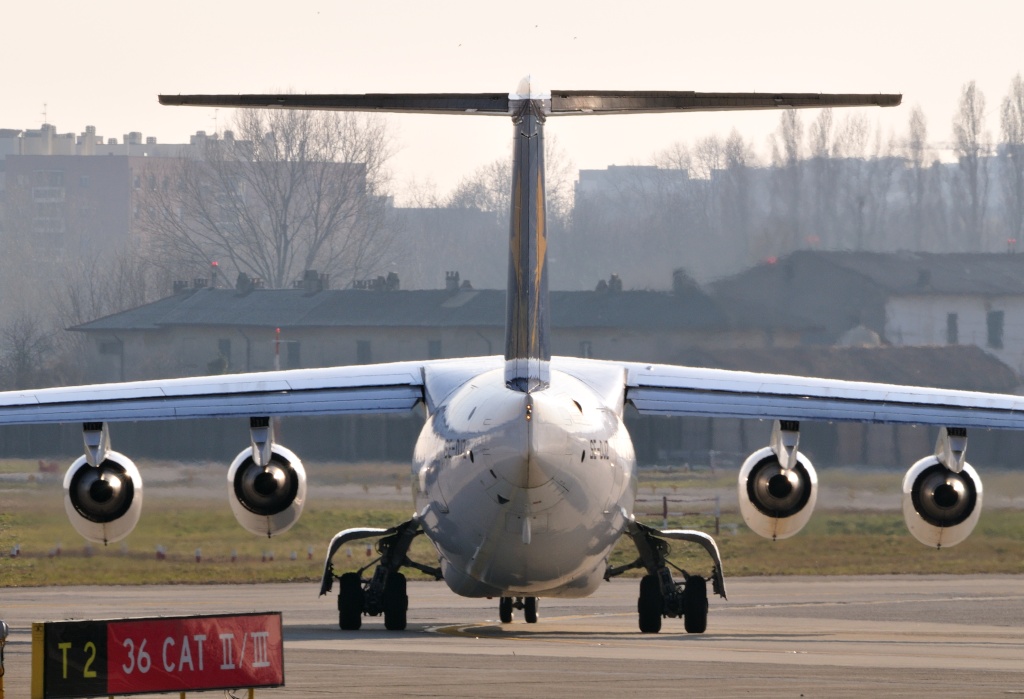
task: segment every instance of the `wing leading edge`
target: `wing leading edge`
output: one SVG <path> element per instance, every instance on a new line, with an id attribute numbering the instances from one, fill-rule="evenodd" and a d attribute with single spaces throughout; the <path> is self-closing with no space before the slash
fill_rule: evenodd
<path id="1" fill-rule="evenodd" d="M 85 421 L 117 421 L 269 415 L 353 414 L 408 411 L 424 399 L 424 367 L 431 362 L 404 362 L 392 364 L 297 370 L 104 384 L 0 393 L 0 424 L 55 423 Z"/>
<path id="2" fill-rule="evenodd" d="M 691 416 L 919 424 L 1008 429 L 1024 429 L 1024 397 L 1009 395 L 883 384 L 639 363 L 617 363 L 627 374 L 625 399 L 642 413 Z"/>

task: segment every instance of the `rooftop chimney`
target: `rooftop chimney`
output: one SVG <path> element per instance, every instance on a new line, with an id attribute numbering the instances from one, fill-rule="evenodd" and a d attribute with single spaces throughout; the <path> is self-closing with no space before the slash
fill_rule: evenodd
<path id="1" fill-rule="evenodd" d="M 458 271 L 448 271 L 446 274 L 446 290 L 450 292 L 458 292 L 460 285 L 460 275 Z"/>

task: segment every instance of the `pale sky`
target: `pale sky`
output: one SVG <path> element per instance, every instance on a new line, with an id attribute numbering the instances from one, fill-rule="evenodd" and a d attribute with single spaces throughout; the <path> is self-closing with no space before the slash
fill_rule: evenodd
<path id="1" fill-rule="evenodd" d="M 274 91 L 362 93 L 366 92 L 509 91 L 528 73 L 538 85 L 556 89 L 649 89 L 710 91 L 903 92 L 903 108 L 868 111 L 898 135 L 905 132 L 911 106 L 919 103 L 927 113 L 930 141 L 950 141 L 951 121 L 963 84 L 974 79 L 986 97 L 992 138 L 999 136 L 998 110 L 1014 75 L 1024 69 L 1024 3 L 1006 0 L 908 2 L 864 0 L 845 4 L 798 0 L 767 2 L 599 1 L 531 3 L 435 0 L 431 2 L 234 1 L 157 3 L 117 0 L 84 3 L 59 1 L 46 4 L 10 3 L 3 9 L 0 60 L 3 70 L 0 128 L 35 129 L 46 119 L 62 133 L 78 133 L 91 124 L 107 139 L 135 130 L 164 142 L 185 142 L 196 130 L 223 130 L 230 117 L 226 110 L 160 107 L 157 93 L 229 93 Z M 762 152 L 779 116 L 768 112 L 562 118 L 550 120 L 548 129 L 578 169 L 646 162 L 671 144 L 737 128 Z M 399 194 L 413 182 L 434 183 L 443 194 L 478 167 L 508 154 L 512 126 L 506 118 L 405 115 L 390 117 L 399 151 L 391 164 Z"/>

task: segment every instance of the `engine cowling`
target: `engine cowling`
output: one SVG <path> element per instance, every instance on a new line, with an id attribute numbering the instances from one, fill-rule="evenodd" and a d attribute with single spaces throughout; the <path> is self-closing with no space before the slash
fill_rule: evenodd
<path id="1" fill-rule="evenodd" d="M 227 476 L 230 503 L 237 521 L 247 530 L 253 533 L 270 537 L 287 531 L 299 520 L 306 498 L 306 475 L 302 463 L 292 451 L 273 443 L 269 463 L 264 466 L 258 466 L 252 457 L 253 451 L 251 447 L 241 452 L 232 463 Z"/>
<path id="2" fill-rule="evenodd" d="M 797 451 L 795 465 L 786 472 L 782 467 L 777 456 L 769 446 L 749 455 L 740 470 L 738 480 L 738 497 L 741 513 L 747 526 L 761 536 L 775 540 L 787 538 L 796 534 L 804 527 L 813 512 L 817 495 L 817 476 L 812 464 L 806 456 Z"/>
<path id="3" fill-rule="evenodd" d="M 912 535 L 923 544 L 937 548 L 953 546 L 967 538 L 977 523 L 982 509 L 983 489 L 981 481 L 975 469 L 965 462 L 962 471 L 958 473 L 949 470 L 934 456 L 929 456 L 915 463 L 908 471 L 903 481 L 903 511 L 906 524 Z"/>
<path id="4" fill-rule="evenodd" d="M 63 482 L 65 507 L 69 520 L 78 533 L 91 542 L 107 544 L 118 541 L 128 536 L 138 523 L 141 512 L 143 493 L 142 479 L 137 468 L 129 458 L 117 452 L 109 451 L 99 466 L 91 466 L 84 455 L 75 461 L 67 471 Z"/>

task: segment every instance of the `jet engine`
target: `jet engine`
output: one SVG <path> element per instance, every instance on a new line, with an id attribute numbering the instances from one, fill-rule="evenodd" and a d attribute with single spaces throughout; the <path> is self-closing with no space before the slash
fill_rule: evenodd
<path id="1" fill-rule="evenodd" d="M 975 470 L 969 463 L 963 462 L 962 470 L 958 473 L 949 469 L 935 456 L 930 456 L 915 463 L 908 471 L 903 481 L 903 511 L 906 524 L 913 536 L 925 545 L 939 548 L 952 546 L 964 540 L 971 533 L 978 521 L 982 507 L 983 491 L 981 480 Z"/>
<path id="2" fill-rule="evenodd" d="M 234 460 L 227 475 L 230 503 L 236 519 L 247 530 L 253 533 L 270 537 L 285 532 L 297 522 L 304 506 L 307 486 L 305 472 L 301 462 L 293 452 L 277 444 L 271 444 L 265 465 L 259 465 L 254 459 L 252 446 L 241 452 Z"/>
<path id="3" fill-rule="evenodd" d="M 787 538 L 799 532 L 808 521 L 813 511 L 817 495 L 817 475 L 809 459 L 800 452 L 794 452 L 793 466 L 787 470 L 783 467 L 775 451 L 769 446 L 749 455 L 740 470 L 738 480 L 738 497 L 741 513 L 747 526 L 761 536 L 775 540 Z"/>
<path id="4" fill-rule="evenodd" d="M 121 540 L 131 533 L 138 522 L 141 513 L 143 490 L 141 477 L 137 468 L 129 458 L 117 452 L 106 451 L 101 462 L 96 466 L 89 465 L 86 455 L 82 456 L 71 465 L 64 477 L 65 507 L 69 520 L 78 533 L 91 542 L 107 544 Z"/>

